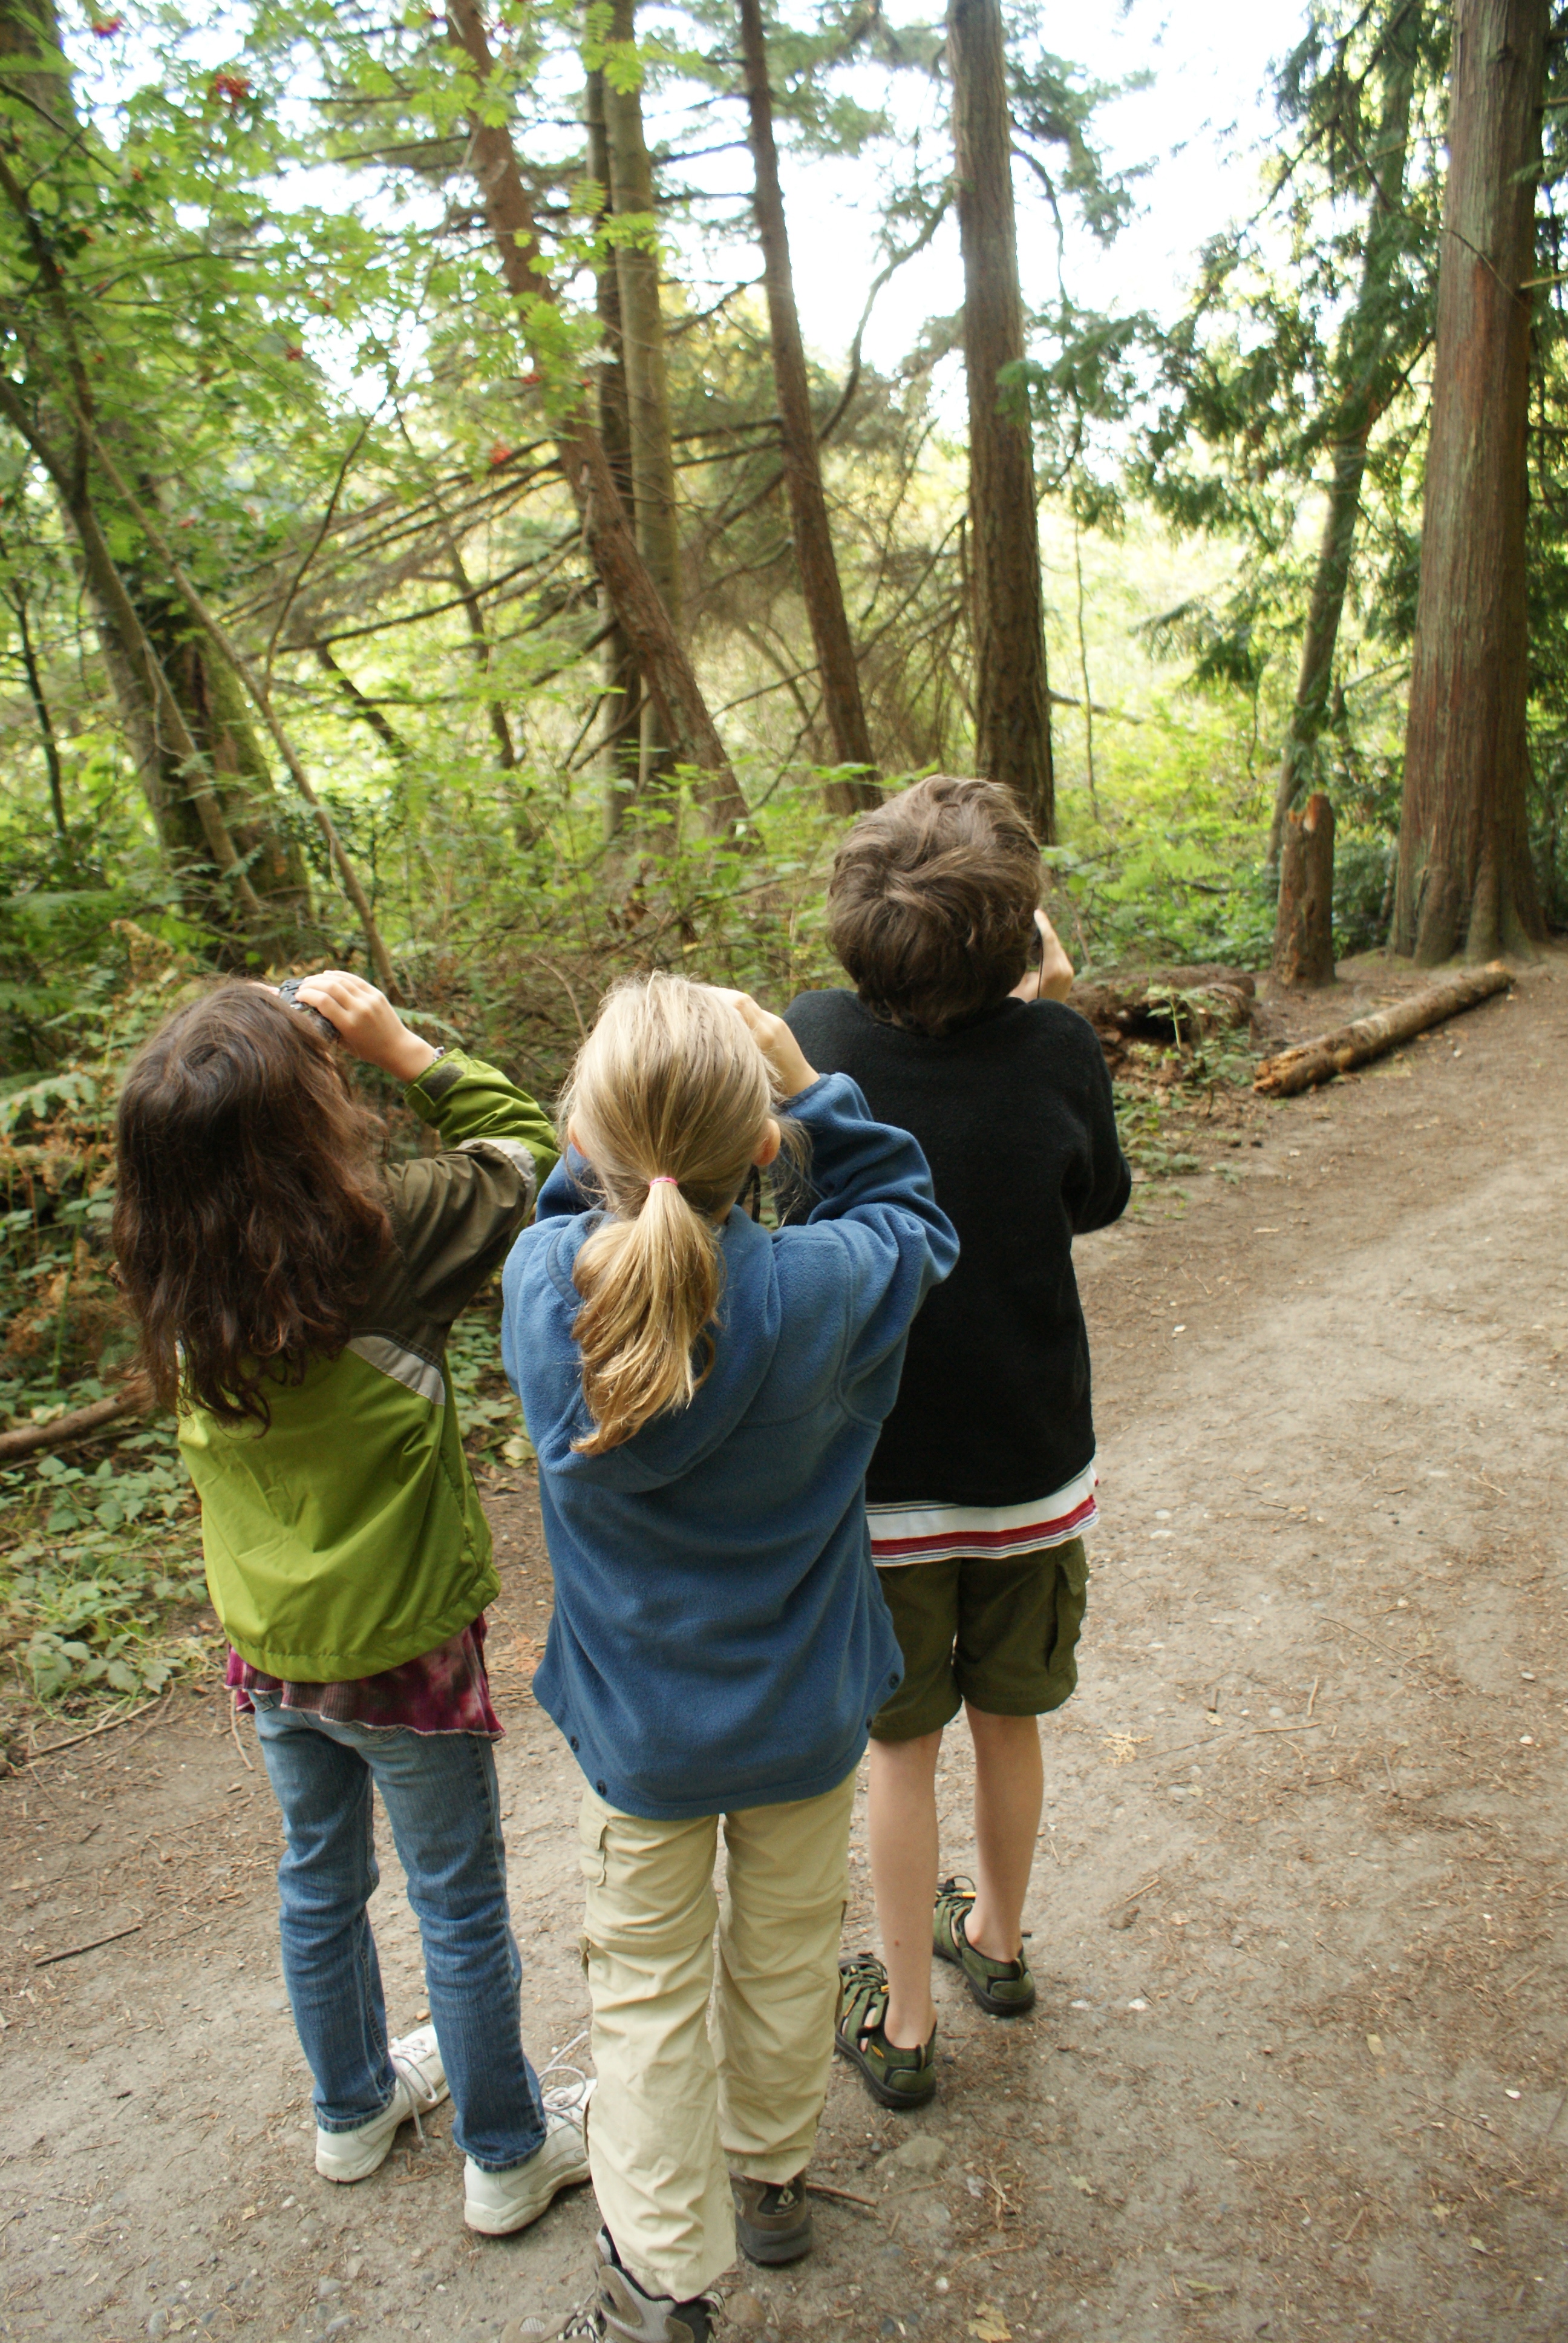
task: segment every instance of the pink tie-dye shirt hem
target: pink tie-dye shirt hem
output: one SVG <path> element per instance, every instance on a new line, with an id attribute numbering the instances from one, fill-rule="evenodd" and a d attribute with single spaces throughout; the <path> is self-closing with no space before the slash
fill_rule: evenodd
<path id="1" fill-rule="evenodd" d="M 403 1729 L 424 1735 L 470 1734 L 498 1741 L 504 1731 L 491 1703 L 484 1658 L 486 1623 L 482 1613 L 467 1628 L 427 1654 L 366 1678 L 329 1684 L 285 1683 L 253 1666 L 230 1648 L 225 1682 L 234 1691 L 236 1714 L 252 1714 L 254 1692 L 280 1694 L 282 1707 L 312 1713 L 327 1721 L 356 1724 L 383 1730 Z"/>

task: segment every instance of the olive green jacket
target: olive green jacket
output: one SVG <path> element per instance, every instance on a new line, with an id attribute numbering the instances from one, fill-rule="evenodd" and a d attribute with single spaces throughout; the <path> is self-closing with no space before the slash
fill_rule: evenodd
<path id="1" fill-rule="evenodd" d="M 546 1114 L 495 1069 L 454 1050 L 405 1090 L 406 1103 L 439 1132 L 442 1152 L 392 1168 L 384 1175 L 394 1240 L 338 1355 L 312 1362 L 301 1383 L 270 1385 L 271 1426 L 226 1425 L 198 1407 L 181 1415 L 179 1439 L 201 1501 L 207 1583 L 213 1604 L 234 1649 L 262 1671 L 290 1682 L 338 1682 L 376 1674 L 432 1651 L 474 1620 L 498 1591 L 489 1532 L 463 1451 L 444 1350 L 451 1322 L 504 1259 L 558 1153 Z"/>

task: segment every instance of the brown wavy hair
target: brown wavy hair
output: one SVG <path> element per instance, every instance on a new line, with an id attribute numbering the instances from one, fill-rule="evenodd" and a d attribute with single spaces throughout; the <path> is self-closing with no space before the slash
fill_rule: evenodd
<path id="1" fill-rule="evenodd" d="M 140 1049 L 126 1075 L 117 1110 L 117 1183 L 112 1233 L 122 1290 L 140 1329 L 137 1368 L 162 1405 L 199 1405 L 227 1423 L 270 1423 L 266 1384 L 298 1383 L 313 1359 L 336 1355 L 347 1342 L 353 1309 L 392 1238 L 376 1155 L 380 1124 L 350 1093 L 327 1040 L 266 985 L 233 980 L 176 1013 Z"/>
<path id="2" fill-rule="evenodd" d="M 857 820 L 838 848 L 828 894 L 828 940 L 867 1007 L 890 1022 L 939 1036 L 1002 1003 L 1025 973 L 1032 943 L 1040 880 L 1040 847 L 1016 797 L 1004 786 L 981 779 L 933 776 L 892 797 Z"/>

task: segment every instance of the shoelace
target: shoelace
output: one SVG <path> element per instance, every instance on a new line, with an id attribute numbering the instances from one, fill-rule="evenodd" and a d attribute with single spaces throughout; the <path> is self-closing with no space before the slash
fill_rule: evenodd
<path id="1" fill-rule="evenodd" d="M 417 2063 L 394 2050 L 389 2056 L 395 2075 L 403 2082 L 407 2091 L 410 2104 L 409 2110 L 421 2147 L 427 2145 L 419 2111 L 421 2103 L 427 2107 L 438 2105 L 438 2094 L 427 2085 Z"/>
<path id="2" fill-rule="evenodd" d="M 573 2062 L 573 2056 L 589 2038 L 586 2028 L 559 2049 L 552 2048 L 549 2061 L 538 2075 L 542 2103 L 548 2113 L 580 2118 L 592 2088 L 592 2079 L 583 2067 Z M 550 2077 L 558 2075 L 562 2079 L 551 2083 Z"/>
<path id="3" fill-rule="evenodd" d="M 599 2305 L 599 2290 L 597 2282 L 592 2292 L 579 2306 L 553 2328 L 542 2320 L 529 2316 L 519 2322 L 522 2335 L 551 2338 L 551 2343 L 574 2343 L 574 2338 L 594 2338 L 594 2343 L 602 2343 L 608 2331 Z M 704 2298 L 709 2311 L 710 2332 L 716 2331 L 724 2316 L 725 2298 L 720 2290 L 713 2288 Z"/>
<path id="4" fill-rule="evenodd" d="M 548 2337 L 556 2343 L 570 2343 L 570 2338 L 596 2338 L 596 2343 L 601 2343 L 605 2331 L 598 2311 L 598 2292 L 596 2285 L 593 2294 L 560 2322 L 552 2328 L 540 2318 L 529 2317 L 520 2320 L 519 2330 L 524 2336 Z"/>
<path id="5" fill-rule="evenodd" d="M 863 2042 L 866 2036 L 875 2032 L 886 2017 L 888 2004 L 888 1983 L 884 1965 L 875 1954 L 860 1953 L 840 1966 L 842 2005 L 844 2015 L 867 1986 L 873 1989 L 867 1995 L 857 2033 L 857 2042 Z"/>

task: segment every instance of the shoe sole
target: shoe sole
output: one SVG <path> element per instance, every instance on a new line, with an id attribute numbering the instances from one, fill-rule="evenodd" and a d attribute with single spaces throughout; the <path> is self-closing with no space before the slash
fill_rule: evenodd
<path id="1" fill-rule="evenodd" d="M 762 2267 L 779 2266 L 802 2258 L 810 2252 L 814 2242 L 809 2220 L 799 2229 L 787 2234 L 759 2233 L 749 2229 L 748 2226 L 737 2220 L 737 2239 L 740 2249 L 751 2262 Z"/>
<path id="2" fill-rule="evenodd" d="M 514 2217 L 503 2217 L 483 2214 L 477 2217 L 473 2210 L 465 2204 L 465 2225 L 477 2234 L 490 2236 L 511 2235 L 532 2225 L 543 2217 L 559 2194 L 568 2189 L 588 2184 L 590 2175 L 586 2163 L 580 2172 L 570 2172 L 557 2179 L 543 2201 Z"/>
<path id="3" fill-rule="evenodd" d="M 397 2127 L 394 2128 L 379 2149 L 349 2167 L 324 2161 L 318 2150 L 316 2160 L 316 2169 L 319 2177 L 339 2185 L 352 2184 L 370 2177 L 383 2167 L 392 2150 Z"/>
<path id="4" fill-rule="evenodd" d="M 890 2109 L 915 2110 L 929 2105 L 936 2094 L 937 2085 L 934 2070 L 930 2075 L 928 2087 L 916 2093 L 901 2092 L 890 2087 L 876 2076 L 858 2046 L 836 2033 L 835 2045 L 837 2051 L 857 2068 L 867 2089 L 878 2103 Z"/>
<path id="5" fill-rule="evenodd" d="M 962 1976 L 972 1998 L 987 2014 L 1004 2018 L 1028 2014 L 1035 2006 L 1037 1995 L 1032 1979 L 1027 1999 L 1004 2001 L 993 1996 L 973 1978 L 955 1949 L 944 1949 L 939 1943 L 934 1948 L 937 1957 L 956 1968 Z"/>

